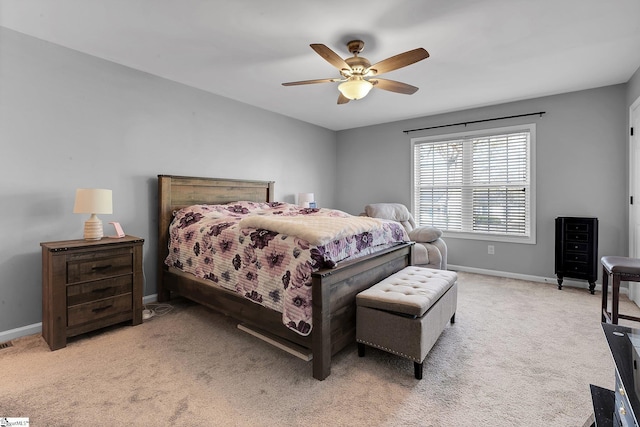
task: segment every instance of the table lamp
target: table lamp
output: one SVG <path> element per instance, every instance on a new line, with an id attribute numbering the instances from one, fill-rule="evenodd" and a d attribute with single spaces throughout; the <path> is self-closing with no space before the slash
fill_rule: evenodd
<path id="1" fill-rule="evenodd" d="M 80 213 L 91 214 L 90 218 L 84 223 L 84 240 L 100 240 L 103 236 L 103 228 L 101 220 L 97 216 L 97 214 L 112 214 L 112 190 L 104 189 L 77 189 L 73 213 Z"/>
<path id="2" fill-rule="evenodd" d="M 305 208 L 315 207 L 314 193 L 299 193 L 298 196 L 298 205 L 299 205 Z"/>

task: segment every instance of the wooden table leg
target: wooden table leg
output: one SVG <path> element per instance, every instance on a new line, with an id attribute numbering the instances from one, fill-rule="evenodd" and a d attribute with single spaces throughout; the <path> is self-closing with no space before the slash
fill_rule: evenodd
<path id="1" fill-rule="evenodd" d="M 603 267 L 602 278 L 602 298 L 601 321 L 603 322 L 607 322 L 607 316 L 604 314 L 607 312 L 608 300 L 608 289 L 609 273 L 605 267 Z"/>
<path id="2" fill-rule="evenodd" d="M 619 274 L 612 274 L 613 278 L 612 283 L 612 311 L 611 318 L 613 324 L 618 324 L 619 310 L 619 296 L 620 278 Z"/>

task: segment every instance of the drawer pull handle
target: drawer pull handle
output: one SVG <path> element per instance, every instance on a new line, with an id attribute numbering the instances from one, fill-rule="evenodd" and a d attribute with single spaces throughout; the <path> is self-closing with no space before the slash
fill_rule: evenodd
<path id="1" fill-rule="evenodd" d="M 92 267 L 92 270 L 95 271 L 100 271 L 108 269 L 112 267 L 112 265 L 108 264 L 110 265 L 98 266 Z"/>
<path id="2" fill-rule="evenodd" d="M 105 288 L 101 288 L 92 290 L 92 292 L 96 293 L 100 293 L 106 291 L 110 289 L 112 289 L 112 287 L 103 287 Z"/>
<path id="3" fill-rule="evenodd" d="M 104 307 L 96 308 L 92 309 L 93 312 L 96 313 L 101 312 L 112 307 L 114 305 L 112 304 Z"/>

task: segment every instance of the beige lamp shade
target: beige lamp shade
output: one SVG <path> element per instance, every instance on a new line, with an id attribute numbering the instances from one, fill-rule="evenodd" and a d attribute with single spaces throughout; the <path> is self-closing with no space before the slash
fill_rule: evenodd
<path id="1" fill-rule="evenodd" d="M 315 201 L 314 194 L 315 193 L 299 193 L 298 196 L 298 205 L 303 206 L 301 207 L 309 208 L 311 203 Z"/>
<path id="2" fill-rule="evenodd" d="M 85 240 L 100 240 L 103 236 L 103 230 L 102 223 L 96 214 L 111 214 L 113 210 L 112 207 L 112 190 L 104 189 L 77 189 L 73 212 L 80 213 L 91 214 L 91 217 L 85 222 L 84 229 L 84 236 Z"/>

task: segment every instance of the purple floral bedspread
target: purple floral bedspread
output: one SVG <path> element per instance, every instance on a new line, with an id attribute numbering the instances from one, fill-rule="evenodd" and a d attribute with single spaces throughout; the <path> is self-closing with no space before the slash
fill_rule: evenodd
<path id="1" fill-rule="evenodd" d="M 312 330 L 311 273 L 322 268 L 334 268 L 339 261 L 365 255 L 410 239 L 399 223 L 391 221 L 380 221 L 380 227 L 360 234 L 336 240 L 321 246 L 314 246 L 299 238 L 263 229 L 238 227 L 240 220 L 249 215 L 313 216 L 350 217 L 346 212 L 322 208 L 303 208 L 299 206 L 280 202 L 266 203 L 237 202 L 224 205 L 194 205 L 177 211 L 170 227 L 169 253 L 164 264 L 193 274 L 198 277 L 209 280 L 226 289 L 234 291 L 257 303 L 282 313 L 283 324 L 302 335 L 308 335 Z"/>

